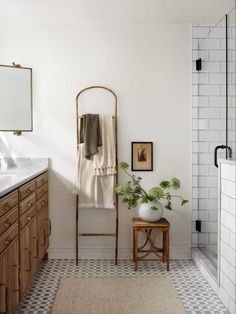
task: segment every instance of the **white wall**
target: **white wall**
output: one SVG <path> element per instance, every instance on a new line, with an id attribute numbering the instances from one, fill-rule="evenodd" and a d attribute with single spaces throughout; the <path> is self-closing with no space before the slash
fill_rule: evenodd
<path id="1" fill-rule="evenodd" d="M 119 161 L 130 161 L 130 149 L 131 141 L 154 141 L 154 171 L 150 173 L 142 173 L 144 185 L 149 188 L 164 178 L 178 177 L 182 183 L 181 193 L 186 198 L 191 199 L 191 25 L 183 24 L 162 25 L 154 24 L 55 24 L 25 23 L 6 23 L 0 25 L 0 64 L 9 64 L 13 61 L 33 68 L 34 118 L 34 131 L 30 134 L 25 133 L 19 138 L 5 132 L 2 136 L 8 147 L 8 151 L 16 156 L 48 156 L 50 160 L 50 214 L 52 221 L 51 256 L 70 257 L 74 254 L 75 214 L 75 200 L 71 191 L 76 149 L 75 108 L 75 96 L 80 89 L 89 85 L 100 84 L 110 87 L 117 93 L 119 104 Z M 172 257 L 190 257 L 191 235 L 191 214 L 190 203 L 183 207 L 177 206 L 176 211 L 166 214 L 171 224 L 171 249 Z M 111 257 L 113 240 L 98 238 L 81 239 L 83 256 L 93 257 L 102 256 Z M 134 211 L 130 212 L 120 204 L 120 257 L 130 256 L 131 236 L 131 221 Z M 86 210 L 79 215 L 94 231 L 102 228 L 113 229 L 111 212 L 96 210 Z"/>

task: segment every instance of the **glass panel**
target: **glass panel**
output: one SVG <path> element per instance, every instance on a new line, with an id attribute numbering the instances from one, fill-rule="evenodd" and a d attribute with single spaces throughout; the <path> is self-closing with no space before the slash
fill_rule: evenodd
<path id="1" fill-rule="evenodd" d="M 228 56 L 227 68 L 227 72 L 228 90 L 227 88 L 228 102 L 227 100 L 228 108 L 227 115 L 228 121 L 228 125 L 227 130 L 228 128 L 227 137 L 228 145 L 232 150 L 232 158 L 235 159 L 236 155 L 235 156 L 236 150 L 236 121 L 235 102 L 236 104 L 235 97 L 235 91 L 236 83 L 235 79 L 236 65 L 235 59 L 236 55 L 236 47 L 235 18 L 236 12 L 235 8 L 227 15 L 227 26 L 228 24 L 227 30 L 228 38 L 227 45 L 228 51 L 227 58 Z M 231 157 L 229 153 L 227 157 Z"/>
<path id="2" fill-rule="evenodd" d="M 218 183 L 217 168 L 214 163 L 214 151 L 217 146 L 226 145 L 226 18 L 224 17 L 211 31 L 204 39 L 199 42 L 199 57 L 202 61 L 202 68 L 198 75 L 198 123 L 197 127 L 198 135 L 198 216 L 202 223 L 202 232 L 198 234 L 198 244 L 204 253 L 214 266 L 216 275 L 217 246 L 218 210 L 218 190 L 217 185 Z M 218 148 L 218 158 L 226 158 L 226 150 Z"/>

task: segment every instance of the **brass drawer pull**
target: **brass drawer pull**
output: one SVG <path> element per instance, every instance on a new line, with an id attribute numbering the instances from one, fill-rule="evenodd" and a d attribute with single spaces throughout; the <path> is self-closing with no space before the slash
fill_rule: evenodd
<path id="1" fill-rule="evenodd" d="M 48 222 L 48 234 L 47 232 L 46 236 L 50 236 L 51 234 L 51 220 L 50 219 L 46 219 Z"/>
<path id="2" fill-rule="evenodd" d="M 30 216 L 27 217 L 28 221 L 29 221 L 33 218 Z"/>
<path id="3" fill-rule="evenodd" d="M 6 210 L 10 210 L 11 208 L 10 203 L 7 202 L 4 206 L 4 208 L 2 209 Z"/>
<path id="4" fill-rule="evenodd" d="M 10 224 L 7 220 L 4 224 L 5 229 L 6 228 L 9 228 L 11 226 L 11 222 Z"/>
<path id="5" fill-rule="evenodd" d="M 32 205 L 31 201 L 30 203 L 29 201 L 27 204 L 28 207 L 31 207 Z"/>
<path id="6" fill-rule="evenodd" d="M 38 248 L 38 238 L 36 237 L 34 237 L 32 238 L 37 241 L 35 241 L 36 243 L 36 255 L 32 257 L 34 258 L 38 258 L 39 249 Z"/>
<path id="7" fill-rule="evenodd" d="M 4 303 L 5 303 L 4 306 L 4 311 L 0 312 L 3 313 L 7 313 L 8 311 L 8 288 L 3 282 L 2 284 L 1 282 L 0 287 L 3 287 L 5 292 Z"/>
<path id="8" fill-rule="evenodd" d="M 27 191 L 27 193 L 32 193 L 33 191 L 33 189 L 32 188 L 28 188 Z"/>
<path id="9" fill-rule="evenodd" d="M 43 206 L 47 203 L 45 201 L 42 201 L 42 206 Z"/>
<path id="10" fill-rule="evenodd" d="M 25 270 L 28 272 L 30 272 L 32 267 L 31 266 L 31 249 L 29 248 L 25 248 L 25 251 L 28 251 L 29 255 L 28 253 L 28 262 L 29 268 Z"/>
<path id="11" fill-rule="evenodd" d="M 12 291 L 16 292 L 19 292 L 20 290 L 19 291 L 20 285 L 20 267 L 21 269 L 20 265 L 13 265 L 13 267 L 17 269 L 17 275 L 18 283 L 18 287 L 16 288 L 19 288 Z"/>
<path id="12" fill-rule="evenodd" d="M 5 245 L 9 245 L 11 243 L 12 239 L 10 238 L 6 238 L 8 239 L 5 239 L 4 243 Z"/>

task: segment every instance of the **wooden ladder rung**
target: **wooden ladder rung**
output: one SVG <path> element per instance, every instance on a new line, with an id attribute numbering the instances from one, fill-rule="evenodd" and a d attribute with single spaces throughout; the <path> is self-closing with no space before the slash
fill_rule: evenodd
<path id="1" fill-rule="evenodd" d="M 116 234 L 114 233 L 79 233 L 79 236 L 116 236 Z"/>

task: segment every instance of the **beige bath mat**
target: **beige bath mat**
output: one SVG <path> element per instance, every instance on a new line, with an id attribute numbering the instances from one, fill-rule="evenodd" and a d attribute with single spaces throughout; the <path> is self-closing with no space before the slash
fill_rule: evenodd
<path id="1" fill-rule="evenodd" d="M 71 278 L 61 278 L 52 309 L 52 314 L 160 314 L 179 314 L 186 313 L 178 297 L 170 279 L 163 277 L 108 277 L 84 278 L 75 277 Z"/>

